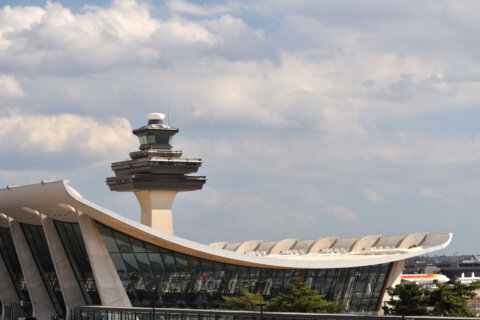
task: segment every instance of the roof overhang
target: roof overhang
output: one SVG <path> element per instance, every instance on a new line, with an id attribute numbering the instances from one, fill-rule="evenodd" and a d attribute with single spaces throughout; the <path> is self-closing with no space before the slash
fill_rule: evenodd
<path id="1" fill-rule="evenodd" d="M 35 212 L 45 215 L 53 219 L 68 222 L 78 222 L 77 215 L 81 212 L 102 224 L 149 243 L 186 254 L 215 261 L 253 267 L 285 269 L 317 269 L 354 267 L 388 263 L 405 259 L 439 250 L 448 246 L 453 234 L 448 234 L 442 243 L 434 243 L 426 247 L 419 247 L 364 254 L 355 254 L 287 256 L 276 255 L 272 256 L 258 256 L 221 249 L 164 233 L 141 224 L 104 208 L 85 199 L 63 179 L 58 181 L 47 181 L 37 184 L 8 188 L 0 190 L 0 212 L 21 222 L 30 223 L 35 220 Z"/>

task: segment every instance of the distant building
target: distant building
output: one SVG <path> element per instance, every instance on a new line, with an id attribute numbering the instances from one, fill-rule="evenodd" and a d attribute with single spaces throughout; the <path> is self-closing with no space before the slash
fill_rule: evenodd
<path id="1" fill-rule="evenodd" d="M 476 260 L 478 260 L 477 256 L 470 256 L 450 257 L 444 256 L 446 257 L 423 257 L 415 259 L 408 259 L 405 264 L 404 273 L 412 274 L 435 273 L 443 274 L 452 280 L 455 278 L 462 279 L 462 274 L 466 277 L 471 277 L 472 273 L 476 275 L 480 275 L 480 263 Z"/>
<path id="2" fill-rule="evenodd" d="M 111 190 L 134 192 L 141 206 L 141 223 L 128 219 L 86 200 L 65 181 L 43 181 L 37 185 L 11 186 L 0 190 L 0 294 L 5 317 L 5 307 L 16 303 L 40 320 L 49 319 L 51 315 L 68 316 L 72 307 L 84 305 L 100 305 L 121 307 L 142 306 L 201 308 L 216 308 L 223 296 L 238 295 L 242 286 L 269 299 L 287 290 L 286 285 L 293 276 L 300 276 L 313 288 L 326 295 L 327 299 L 346 304 L 348 312 L 377 312 L 386 298 L 385 288 L 400 282 L 405 259 L 443 249 L 450 243 L 452 234 L 415 233 L 405 236 L 370 235 L 352 238 L 326 237 L 311 240 L 289 239 L 274 242 L 257 240 L 238 243 L 221 242 L 205 245 L 174 236 L 171 215 L 172 202 L 179 191 L 200 190 L 207 179 L 202 176 L 192 176 L 200 167 L 201 159 L 181 158 L 181 151 L 172 150 L 171 139 L 179 130 L 163 123 L 162 114 L 151 114 L 147 125 L 133 131 L 140 139 L 140 150 L 132 152 L 130 160 L 112 163 L 115 176 L 106 180 Z"/>

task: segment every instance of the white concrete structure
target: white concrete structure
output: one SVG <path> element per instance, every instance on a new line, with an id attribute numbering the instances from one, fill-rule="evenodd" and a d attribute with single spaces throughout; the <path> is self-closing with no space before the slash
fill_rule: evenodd
<path id="1" fill-rule="evenodd" d="M 185 175 L 199 170 L 201 159 L 181 159 L 181 151 L 171 151 L 170 138 L 179 130 L 162 124 L 160 115 L 151 115 L 147 126 L 134 130 L 140 139 L 140 151 L 131 152 L 131 160 L 111 164 L 117 177 L 108 178 L 107 183 L 112 190 L 135 192 L 141 206 L 141 223 L 128 219 L 86 200 L 65 181 L 43 181 L 37 184 L 22 186 L 10 186 L 0 191 L 0 297 L 3 307 L 2 318 L 12 318 L 13 305 L 23 305 L 22 310 L 40 320 L 47 320 L 54 314 L 68 318 L 70 310 L 78 305 L 101 305 L 117 307 L 155 306 L 199 308 L 215 308 L 224 296 L 235 295 L 244 287 L 269 299 L 286 290 L 286 286 L 293 276 L 303 277 L 310 286 L 325 294 L 326 298 L 345 304 L 349 312 L 377 312 L 385 298 L 385 288 L 400 282 L 405 259 L 445 248 L 451 241 L 452 234 L 415 233 L 405 236 L 366 235 L 354 238 L 342 238 L 331 236 L 308 240 L 293 238 L 276 241 L 253 240 L 240 243 L 217 242 L 210 245 L 201 244 L 174 236 L 171 221 L 171 205 L 178 191 L 199 190 L 206 181 L 206 177 Z"/>
<path id="2" fill-rule="evenodd" d="M 32 225 L 42 229 L 45 234 L 52 261 L 55 267 L 66 310 L 83 302 L 85 298 L 79 294 L 79 279 L 74 279 L 72 269 L 73 260 L 68 261 L 64 241 L 53 239 L 60 236 L 55 229 L 54 222 L 60 223 L 79 224 L 99 297 L 102 304 L 116 306 L 131 306 L 132 302 L 127 293 L 122 275 L 112 258 L 115 253 L 109 251 L 99 230 L 99 225 L 103 225 L 132 238 L 179 254 L 198 259 L 259 270 L 335 270 L 389 264 L 386 281 L 382 288 L 382 295 L 385 286 L 400 282 L 403 261 L 407 258 L 435 251 L 446 247 L 451 239 L 451 234 L 417 234 L 397 237 L 369 236 L 357 238 L 341 239 L 333 237 L 310 240 L 287 239 L 277 242 L 250 241 L 245 243 L 204 245 L 165 233 L 128 219 L 92 203 L 82 197 L 64 181 L 51 181 L 38 184 L 0 190 L 0 211 L 10 219 L 9 230 L 13 237 L 22 269 L 26 279 L 34 314 L 39 319 L 49 319 L 55 309 L 42 282 L 39 268 L 35 262 L 21 226 Z M 7 282 L 0 286 L 0 296 L 5 303 L 11 303 L 15 298 L 15 294 Z M 403 246 L 408 240 L 408 248 Z M 391 243 L 384 247 L 381 243 Z"/>

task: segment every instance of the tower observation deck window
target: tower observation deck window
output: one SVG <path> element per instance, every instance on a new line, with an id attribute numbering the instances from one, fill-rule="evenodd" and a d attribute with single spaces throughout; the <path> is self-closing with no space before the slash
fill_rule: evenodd
<path id="1" fill-rule="evenodd" d="M 149 135 L 145 136 L 139 136 L 140 145 L 141 144 L 169 144 L 171 141 L 171 136 L 165 135 Z"/>
<path id="2" fill-rule="evenodd" d="M 160 307 L 201 308 L 217 308 L 223 296 L 239 295 L 241 286 L 253 293 L 261 294 L 267 300 L 287 291 L 287 285 L 292 277 L 301 277 L 313 288 L 324 294 L 327 299 L 345 303 L 348 312 L 362 312 L 377 311 L 390 263 L 369 266 L 338 269 L 328 269 L 306 270 L 257 268 L 240 266 L 208 260 L 162 248 L 119 232 L 103 225 L 97 224 L 108 251 L 133 306 L 151 307 L 153 305 Z"/>

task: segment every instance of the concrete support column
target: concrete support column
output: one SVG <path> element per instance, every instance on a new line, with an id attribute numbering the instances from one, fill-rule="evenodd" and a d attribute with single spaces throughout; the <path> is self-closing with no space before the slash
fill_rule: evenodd
<path id="1" fill-rule="evenodd" d="M 385 302 L 390 300 L 390 296 L 388 294 L 386 290 L 387 287 L 393 287 L 400 283 L 405 263 L 405 260 L 399 260 L 401 261 L 392 262 L 389 273 L 388 273 L 383 290 L 383 294 L 381 300 L 380 299 L 381 302 L 379 308 L 379 314 L 383 314 L 382 306 L 386 303 Z"/>
<path id="2" fill-rule="evenodd" d="M 23 232 L 21 228 L 20 223 L 14 220 L 10 220 L 9 223 L 12 236 L 23 273 L 25 278 L 31 301 L 33 309 L 33 315 L 39 320 L 49 320 L 52 315 L 56 314 L 56 312 L 43 282 L 42 277 L 38 269 Z"/>
<path id="3" fill-rule="evenodd" d="M 0 256 L 0 297 L 2 304 L 2 311 L 1 320 L 5 320 L 5 307 L 15 302 L 19 303 L 19 298 L 5 265 L 4 261 Z"/>
<path id="4" fill-rule="evenodd" d="M 78 213 L 80 226 L 90 262 L 102 305 L 117 307 L 130 307 L 132 306 L 120 279 L 99 231 L 94 220 L 87 215 L 79 211 Z"/>
<path id="5" fill-rule="evenodd" d="M 48 245 L 50 253 L 65 303 L 66 307 L 66 316 L 69 320 L 70 310 L 77 305 L 86 305 L 85 300 L 69 261 L 61 240 L 58 234 L 53 221 L 45 215 L 41 214 L 42 224 Z"/>
<path id="6" fill-rule="evenodd" d="M 157 190 L 147 190 L 143 191 L 138 191 L 134 192 L 141 206 L 141 223 L 160 231 L 173 235 L 172 208 L 173 202 L 178 192 L 179 191 Z"/>

